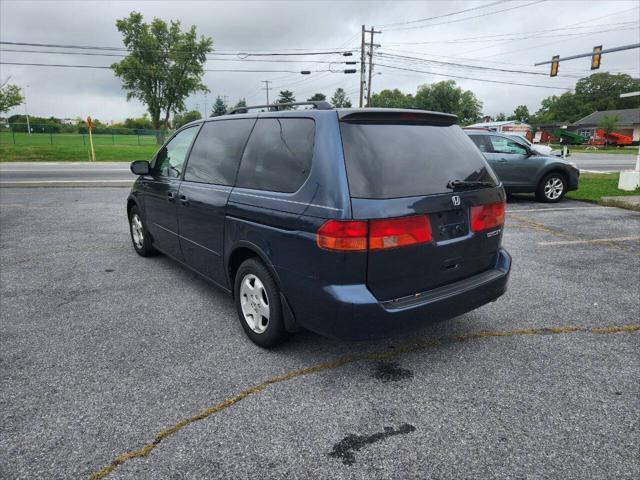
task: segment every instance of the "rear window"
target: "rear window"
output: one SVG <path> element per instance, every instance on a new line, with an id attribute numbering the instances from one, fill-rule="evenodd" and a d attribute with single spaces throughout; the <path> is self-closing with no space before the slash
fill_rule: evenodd
<path id="1" fill-rule="evenodd" d="M 492 182 L 497 185 L 497 180 L 479 150 L 463 131 L 456 125 L 440 126 L 421 124 L 390 124 L 352 123 L 340 122 L 350 191 L 352 197 L 361 198 L 382 199 L 425 195 L 451 192 L 445 187 L 450 180 L 480 181 Z"/>
<path id="2" fill-rule="evenodd" d="M 315 123 L 312 119 L 304 118 L 267 118 L 258 120 L 245 149 L 237 179 L 237 186 L 247 188 L 287 193 L 295 192 L 300 188 L 309 175 L 313 153 L 315 130 Z"/>

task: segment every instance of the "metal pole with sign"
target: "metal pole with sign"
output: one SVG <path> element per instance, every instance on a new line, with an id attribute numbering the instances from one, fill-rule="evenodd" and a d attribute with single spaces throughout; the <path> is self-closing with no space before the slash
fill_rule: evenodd
<path id="1" fill-rule="evenodd" d="M 633 191 L 640 188 L 640 144 L 639 147 L 636 159 L 635 170 L 620 171 L 618 189 L 628 191 Z M 621 98 L 624 98 L 640 96 L 640 91 L 636 91 L 625 93 L 620 95 Z"/>

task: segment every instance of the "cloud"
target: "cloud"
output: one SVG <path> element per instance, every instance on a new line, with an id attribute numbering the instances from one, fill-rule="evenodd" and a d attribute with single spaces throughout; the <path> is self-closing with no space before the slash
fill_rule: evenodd
<path id="1" fill-rule="evenodd" d="M 122 43 L 114 23 L 135 8 L 149 20 L 155 17 L 180 20 L 185 27 L 196 25 L 198 33 L 213 37 L 216 50 L 242 51 L 268 49 L 359 47 L 361 25 L 382 25 L 435 16 L 482 5 L 480 1 L 434 2 L 229 2 L 181 1 L 113 2 L 65 1 L 61 2 L 3 1 L 0 5 L 0 37 L 3 41 L 118 46 Z M 417 29 L 382 27 L 383 32 L 374 39 L 382 45 L 380 51 L 447 61 L 505 68 L 534 70 L 533 64 L 557 54 L 564 55 L 587 52 L 595 45 L 615 46 L 639 41 L 640 31 L 637 25 L 603 26 L 602 30 L 615 30 L 576 37 L 551 35 L 567 35 L 586 30 L 570 28 L 575 24 L 593 32 L 601 25 L 638 20 L 637 1 L 609 1 L 603 10 L 601 2 L 581 2 L 548 1 L 492 15 Z M 1 65 L 0 77 L 12 76 L 12 82 L 29 86 L 26 91 L 31 114 L 44 116 L 73 117 L 91 115 L 106 121 L 141 115 L 146 108 L 137 101 L 127 102 L 119 81 L 110 70 L 34 67 Z M 279 89 L 292 89 L 299 101 L 318 91 L 330 96 L 337 87 L 343 87 L 357 101 L 360 76 L 326 72 L 328 65 L 320 63 L 241 62 L 237 61 L 209 61 L 206 68 L 311 70 L 318 71 L 309 76 L 292 73 L 207 73 L 204 78 L 212 93 L 194 95 L 187 102 L 188 108 L 210 109 L 216 95 L 227 96 L 231 104 L 245 96 L 250 104 L 266 100 L 262 80 L 272 80 L 271 99 Z M 394 65 L 443 74 L 553 86 L 572 86 L 578 77 L 590 74 L 588 58 L 561 63 L 559 78 L 462 69 L 413 61 L 393 61 Z M 525 104 L 534 112 L 543 97 L 563 91 L 485 83 L 473 80 L 455 79 L 463 88 L 472 90 L 483 101 L 485 113 L 512 112 L 516 105 Z M 443 76 L 377 67 L 373 82 L 375 92 L 390 87 L 413 93 L 418 85 L 447 79 Z M 4 62 L 27 62 L 108 65 L 118 59 L 105 57 L 18 53 L 2 51 L 0 57 Z M 622 71 L 640 77 L 640 54 L 632 50 L 603 56 L 602 71 Z M 519 0 L 410 26 L 441 23 L 530 3 L 532 0 Z M 459 40 L 508 33 L 525 36 L 522 31 L 537 38 L 501 41 Z M 345 61 L 336 55 L 310 60 Z M 546 34 L 537 31 L 566 28 Z M 626 14 L 597 18 L 627 10 Z M 539 71 L 546 73 L 548 67 L 539 67 Z"/>

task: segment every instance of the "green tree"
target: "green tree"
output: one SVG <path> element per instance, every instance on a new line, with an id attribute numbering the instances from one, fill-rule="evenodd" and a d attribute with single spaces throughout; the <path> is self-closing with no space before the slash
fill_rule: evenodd
<path id="1" fill-rule="evenodd" d="M 607 115 L 602 117 L 598 124 L 598 128 L 605 132 L 605 146 L 609 144 L 608 138 L 609 134 L 610 134 L 618 129 L 618 123 L 620 119 L 617 115 L 609 116 L 611 115 Z"/>
<path id="2" fill-rule="evenodd" d="M 316 93 L 311 97 L 306 100 L 309 101 L 325 101 L 327 96 L 321 93 Z"/>
<path id="3" fill-rule="evenodd" d="M 173 126 L 177 129 L 188 123 L 202 118 L 202 114 L 197 110 L 193 110 L 186 112 L 175 114 L 173 121 Z"/>
<path id="4" fill-rule="evenodd" d="M 540 108 L 529 122 L 534 123 L 574 122 L 596 111 L 636 108 L 640 107 L 640 97 L 620 98 L 620 94 L 640 89 L 640 81 L 625 74 L 614 74 L 603 72 L 593 74 L 578 81 L 575 87 L 575 92 L 566 92 L 559 96 L 553 95 L 542 100 Z"/>
<path id="5" fill-rule="evenodd" d="M 353 105 L 350 100 L 346 95 L 345 91 L 341 88 L 337 88 L 335 91 L 330 103 L 336 108 L 349 108 Z"/>
<path id="6" fill-rule="evenodd" d="M 222 97 L 218 96 L 217 97 L 212 107 L 211 115 L 212 117 L 219 116 L 223 115 L 227 113 L 228 107 L 226 103 L 224 101 Z"/>
<path id="7" fill-rule="evenodd" d="M 292 103 L 296 101 L 294 94 L 290 91 L 288 90 L 284 90 L 279 92 L 279 95 L 275 103 L 280 103 L 278 104 L 287 103 Z M 281 108 L 287 110 L 292 108 L 288 106 Z"/>
<path id="8" fill-rule="evenodd" d="M 370 103 L 372 107 L 391 108 L 411 108 L 413 105 L 414 99 L 411 94 L 405 94 L 398 89 L 385 89 L 378 93 L 372 94 Z"/>
<path id="9" fill-rule="evenodd" d="M 202 83 L 203 67 L 206 60 L 206 54 L 212 50 L 212 38 L 201 36 L 198 40 L 195 26 L 183 32 L 179 21 L 171 21 L 169 26 L 164 20 L 156 18 L 150 23 L 144 23 L 141 13 L 133 12 L 128 17 L 116 21 L 116 25 L 123 38 L 123 42 L 129 53 L 124 59 L 111 66 L 116 75 L 121 78 L 128 99 L 137 98 L 146 105 L 154 128 L 158 130 L 168 125 L 170 115 L 185 110 L 185 100 L 189 95 L 198 91 L 208 92 L 208 88 Z M 157 140 L 161 143 L 162 137 L 158 134 Z"/>
<path id="10" fill-rule="evenodd" d="M 10 78 L 6 78 L 8 79 L 0 85 L 0 113 L 4 113 L 10 110 L 10 109 L 23 103 L 24 99 L 21 93 L 21 89 L 17 85 L 9 84 L 8 82 Z"/>
<path id="11" fill-rule="evenodd" d="M 528 122 L 530 117 L 530 114 L 526 105 L 520 105 L 515 108 L 513 116 L 513 119 L 517 120 L 521 122 Z"/>
<path id="12" fill-rule="evenodd" d="M 234 107 L 235 108 L 242 108 L 247 106 L 246 99 L 244 98 L 240 98 Z"/>
<path id="13" fill-rule="evenodd" d="M 141 130 L 141 129 L 148 130 L 153 129 L 153 125 L 147 113 L 145 113 L 142 117 L 134 118 L 126 118 L 123 125 L 125 128 Z"/>
<path id="14" fill-rule="evenodd" d="M 502 112 L 501 112 L 495 117 L 495 121 L 505 121 L 507 119 L 505 114 Z"/>
<path id="15" fill-rule="evenodd" d="M 415 106 L 421 109 L 456 114 L 461 124 L 466 124 L 473 123 L 481 116 L 482 102 L 478 100 L 473 92 L 464 90 L 456 85 L 455 81 L 451 80 L 447 80 L 428 85 L 426 84 L 419 87 L 415 97 Z"/>

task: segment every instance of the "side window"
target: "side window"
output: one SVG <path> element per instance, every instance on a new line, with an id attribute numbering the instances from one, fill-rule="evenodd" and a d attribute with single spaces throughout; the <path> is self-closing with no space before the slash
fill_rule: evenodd
<path id="1" fill-rule="evenodd" d="M 184 180 L 189 181 L 222 185 L 233 185 L 244 146 L 255 121 L 254 119 L 240 119 L 238 120 L 219 120 L 205 123 L 197 137 L 189 157 L 185 171 Z"/>
<path id="2" fill-rule="evenodd" d="M 258 120 L 249 140 L 243 156 L 238 175 L 237 186 L 247 188 L 288 193 L 292 193 L 299 189 L 309 175 L 313 153 L 315 130 L 315 122 L 307 118 L 267 118 Z"/>
<path id="3" fill-rule="evenodd" d="M 189 148 L 195 135 L 198 130 L 198 126 L 194 126 L 181 131 L 168 142 L 158 153 L 155 160 L 152 173 L 157 176 L 178 178 L 181 174 L 183 165 Z"/>
<path id="4" fill-rule="evenodd" d="M 493 149 L 495 153 L 510 154 L 517 154 L 524 155 L 527 153 L 526 148 L 514 141 L 508 139 L 504 137 L 495 136 L 491 136 L 491 141 Z"/>
<path id="5" fill-rule="evenodd" d="M 470 137 L 482 153 L 492 153 L 493 151 L 490 140 L 489 140 L 488 136 L 484 135 L 471 135 Z"/>

